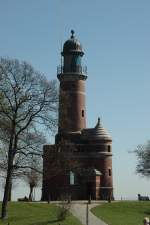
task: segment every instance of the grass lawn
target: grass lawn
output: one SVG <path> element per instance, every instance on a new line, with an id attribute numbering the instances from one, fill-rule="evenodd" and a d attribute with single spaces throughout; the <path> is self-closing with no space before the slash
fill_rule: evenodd
<path id="1" fill-rule="evenodd" d="M 100 218 L 108 224 L 111 225 L 141 225 L 144 223 L 142 222 L 144 217 L 150 217 L 150 202 L 138 201 L 121 201 L 119 202 L 106 203 L 104 204 L 96 207 L 91 210 L 93 214 Z"/>
<path id="2" fill-rule="evenodd" d="M 75 217 L 70 214 L 67 217 L 64 221 L 57 221 L 56 215 L 58 210 L 58 207 L 54 205 L 41 203 L 21 203 L 15 202 L 17 203 L 10 203 L 9 206 L 9 219 L 3 223 L 1 219 L 0 221 L 0 225 L 7 225 L 9 221 L 10 225 L 60 225 L 81 225 L 81 223 Z M 1 207 L 1 203 L 0 205 Z"/>

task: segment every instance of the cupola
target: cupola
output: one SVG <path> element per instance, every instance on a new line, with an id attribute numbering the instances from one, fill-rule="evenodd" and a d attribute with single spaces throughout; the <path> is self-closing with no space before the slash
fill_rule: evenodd
<path id="1" fill-rule="evenodd" d="M 74 30 L 71 30 L 71 35 L 70 39 L 67 40 L 64 44 L 62 53 L 63 57 L 64 55 L 68 55 L 72 54 L 79 55 L 83 56 L 84 54 L 81 43 L 80 42 L 77 38 L 76 40 L 74 33 L 75 34 Z"/>
<path id="2" fill-rule="evenodd" d="M 69 39 L 65 42 L 63 46 L 63 50 L 61 53 L 62 56 L 61 61 L 61 66 L 59 66 L 57 70 L 58 78 L 60 78 L 60 74 L 71 74 L 77 75 L 76 78 L 78 78 L 78 74 L 82 79 L 86 79 L 87 78 L 86 73 L 87 75 L 87 67 L 82 65 L 82 58 L 84 54 L 82 47 L 82 46 L 79 40 L 75 38 L 75 34 L 74 30 L 71 30 L 71 34 L 70 39 Z"/>

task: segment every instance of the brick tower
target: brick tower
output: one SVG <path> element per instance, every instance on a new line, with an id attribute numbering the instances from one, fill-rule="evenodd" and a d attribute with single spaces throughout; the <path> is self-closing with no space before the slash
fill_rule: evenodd
<path id="1" fill-rule="evenodd" d="M 85 95 L 85 82 L 87 78 L 87 68 L 82 66 L 82 58 L 84 54 L 81 44 L 74 36 L 74 31 L 71 31 L 71 38 L 64 43 L 62 54 L 62 65 L 58 67 L 57 76 L 60 82 L 59 97 L 59 113 L 58 132 L 55 138 L 55 145 L 45 145 L 43 153 L 43 183 L 42 200 L 46 200 L 50 199 L 55 200 L 59 199 L 62 194 L 67 193 L 71 196 L 72 199 L 88 199 L 89 197 L 95 200 L 107 200 L 113 198 L 112 162 L 112 139 L 102 125 L 99 118 L 95 128 L 86 128 L 86 118 Z M 53 154 L 54 148 L 61 145 L 61 151 L 68 156 L 69 154 L 70 145 L 74 146 L 75 149 L 71 155 L 72 161 L 76 161 L 79 163 L 77 169 L 73 171 L 61 172 L 51 180 L 48 175 L 51 168 L 50 160 Z"/>
<path id="2" fill-rule="evenodd" d="M 58 74 L 57 76 L 60 82 L 59 103 L 59 124 L 58 133 L 59 139 L 62 135 L 67 133 L 80 131 L 86 127 L 85 103 L 85 80 L 87 79 L 86 72 L 86 67 L 82 67 L 82 57 L 84 54 L 80 43 L 74 36 L 74 31 L 72 30 L 71 32 L 72 34 L 70 39 L 65 42 L 62 53 L 61 52 L 63 59 L 63 65 L 61 65 L 58 69 Z"/>

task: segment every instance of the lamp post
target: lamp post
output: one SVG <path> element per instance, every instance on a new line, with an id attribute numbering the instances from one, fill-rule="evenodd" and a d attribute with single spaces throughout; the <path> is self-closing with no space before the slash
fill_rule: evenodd
<path id="1" fill-rule="evenodd" d="M 89 223 L 89 210 L 88 203 L 87 201 L 86 208 L 86 225 L 90 224 Z"/>

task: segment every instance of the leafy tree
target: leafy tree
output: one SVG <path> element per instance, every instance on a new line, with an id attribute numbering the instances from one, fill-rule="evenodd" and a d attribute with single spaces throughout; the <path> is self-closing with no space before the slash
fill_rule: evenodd
<path id="1" fill-rule="evenodd" d="M 56 125 L 56 116 L 58 96 L 57 94 L 56 81 L 47 81 L 44 75 L 34 70 L 33 67 L 25 62 L 21 62 L 21 63 L 17 60 L 3 59 L 3 57 L 0 61 L 0 95 L 4 101 L 0 101 L 0 121 L 4 121 L 4 128 L 3 125 L 0 129 L 0 144 L 1 148 L 5 145 L 6 159 L 6 163 L 5 165 L 7 169 L 6 180 L 4 194 L 2 205 L 2 210 L 1 215 L 2 219 L 6 218 L 8 213 L 7 207 L 8 203 L 9 195 L 13 173 L 18 169 L 25 169 L 32 166 L 28 164 L 28 156 L 35 154 L 39 154 L 39 148 L 35 148 L 38 138 L 37 140 L 36 136 L 40 137 L 39 133 L 44 127 L 52 130 Z M 6 133 L 7 140 L 5 140 L 4 129 Z M 31 145 L 31 139 L 33 142 Z"/>
<path id="2" fill-rule="evenodd" d="M 144 144 L 141 144 L 137 146 L 137 147 L 134 151 L 135 155 L 136 153 L 137 161 L 136 172 L 141 175 L 147 177 L 149 177 L 150 175 L 150 141 L 148 141 Z"/>

